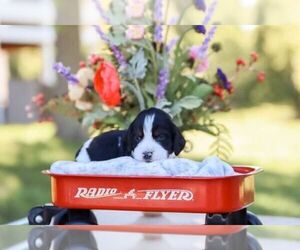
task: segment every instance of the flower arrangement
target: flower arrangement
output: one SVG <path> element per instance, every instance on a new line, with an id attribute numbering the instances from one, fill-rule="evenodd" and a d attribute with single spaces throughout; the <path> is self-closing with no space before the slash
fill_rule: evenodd
<path id="1" fill-rule="evenodd" d="M 65 95 L 46 101 L 39 102 L 40 113 L 50 110 L 74 117 L 86 128 L 91 132 L 120 128 L 126 128 L 138 113 L 143 109 L 155 106 L 164 110 L 170 114 L 181 131 L 198 130 L 217 136 L 225 129 L 211 118 L 212 113 L 229 110 L 228 99 L 234 91 L 234 81 L 239 73 L 247 71 L 254 72 L 259 82 L 263 82 L 265 78 L 264 72 L 258 72 L 254 67 L 259 58 L 258 54 L 253 51 L 248 62 L 241 58 L 236 61 L 236 68 L 231 78 L 220 68 L 210 64 L 210 54 L 219 52 L 222 48 L 220 44 L 211 42 L 219 26 L 209 25 L 218 2 L 217 0 L 211 0 L 208 4 L 203 0 L 195 0 L 190 4 L 204 15 L 203 21 L 198 25 L 184 26 L 185 30 L 177 37 L 170 37 L 171 24 L 180 24 L 184 13 L 176 20 L 167 21 L 170 0 L 137 0 L 111 1 L 109 10 L 104 10 L 100 0 L 92 0 L 104 21 L 112 25 L 107 33 L 98 25 L 94 26 L 95 30 L 99 37 L 106 45 L 107 49 L 98 54 L 91 54 L 86 61 L 81 61 L 77 73 L 73 74 L 70 68 L 66 67 L 60 62 L 55 64 L 53 68 L 67 81 L 69 91 Z M 191 32 L 197 33 L 202 42 L 196 45 L 183 46 L 186 35 Z"/>

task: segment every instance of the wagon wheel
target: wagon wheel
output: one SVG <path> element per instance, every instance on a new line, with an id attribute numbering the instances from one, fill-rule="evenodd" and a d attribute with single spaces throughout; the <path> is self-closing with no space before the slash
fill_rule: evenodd
<path id="1" fill-rule="evenodd" d="M 237 233 L 226 235 L 217 235 L 207 236 L 206 238 L 205 245 L 205 249 L 208 250 L 262 250 L 261 246 L 255 237 L 248 233 L 246 229 L 243 230 Z"/>
<path id="2" fill-rule="evenodd" d="M 263 249 L 256 238 L 252 235 L 248 233 L 247 235 L 248 245 L 248 250 L 263 250 Z"/>
<path id="3" fill-rule="evenodd" d="M 75 210 L 69 209 L 71 210 L 67 210 L 63 213 L 60 213 L 56 215 L 53 219 L 53 224 L 56 225 L 98 225 L 97 220 L 95 215 L 92 211 L 88 210 Z"/>
<path id="4" fill-rule="evenodd" d="M 207 236 L 206 238 L 205 245 L 205 249 L 208 250 L 251 250 L 253 249 L 248 249 L 248 241 L 247 230 L 245 229 L 239 232 L 226 235 L 217 235 Z"/>
<path id="5" fill-rule="evenodd" d="M 27 240 L 29 249 L 32 250 L 50 249 L 51 244 L 52 240 L 60 233 L 54 230 L 50 227 L 36 227 L 38 228 L 33 228 L 30 232 Z"/>
<path id="6" fill-rule="evenodd" d="M 44 208 L 42 207 L 35 207 L 31 209 L 28 214 L 28 219 L 29 225 L 43 225 L 50 224 L 46 222 L 44 216 Z"/>
<path id="7" fill-rule="evenodd" d="M 206 215 L 205 224 L 208 225 L 262 225 L 262 223 L 259 219 L 255 214 L 250 212 L 245 208 L 234 212 L 229 213 L 217 214 L 208 214 Z"/>
<path id="8" fill-rule="evenodd" d="M 208 250 L 223 250 L 221 249 L 227 250 L 228 248 L 228 237 L 226 236 L 218 236 L 215 235 L 211 236 L 207 236 L 205 240 L 205 249 Z"/>
<path id="9" fill-rule="evenodd" d="M 247 223 L 247 209 L 242 209 L 237 211 L 229 213 L 211 213 L 206 215 L 205 222 L 206 225 L 246 225 Z"/>
<path id="10" fill-rule="evenodd" d="M 263 224 L 259 218 L 253 213 L 249 211 L 247 213 L 247 224 L 250 225 L 263 225 Z"/>
<path id="11" fill-rule="evenodd" d="M 228 213 L 219 214 L 215 214 L 211 213 L 210 214 L 206 214 L 205 220 L 205 224 L 208 225 L 229 225 L 229 220 Z"/>
<path id="12" fill-rule="evenodd" d="M 98 249 L 96 240 L 95 239 L 92 233 L 88 231 L 72 230 L 70 231 L 64 231 L 53 241 L 52 248 L 53 250 L 70 249 L 91 250 L 96 250 Z"/>
<path id="13" fill-rule="evenodd" d="M 63 213 L 67 210 L 50 205 L 46 205 L 44 206 L 40 206 L 34 207 L 29 211 L 28 216 L 28 221 L 29 225 L 49 225 L 51 222 L 52 218 L 61 213 Z"/>

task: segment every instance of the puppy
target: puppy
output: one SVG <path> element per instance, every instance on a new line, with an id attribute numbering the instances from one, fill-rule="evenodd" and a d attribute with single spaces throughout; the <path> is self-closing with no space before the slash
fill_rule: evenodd
<path id="1" fill-rule="evenodd" d="M 178 155 L 183 149 L 186 142 L 179 129 L 173 123 L 170 116 L 162 110 L 155 108 L 151 108 L 141 112 L 131 124 L 127 130 L 118 130 L 104 133 L 87 141 L 76 154 L 76 161 L 81 162 L 102 161 L 124 156 L 130 156 L 139 161 L 149 162 L 171 158 Z"/>

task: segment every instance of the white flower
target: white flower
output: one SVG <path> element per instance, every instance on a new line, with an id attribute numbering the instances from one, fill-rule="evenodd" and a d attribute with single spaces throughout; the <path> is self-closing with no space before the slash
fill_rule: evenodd
<path id="1" fill-rule="evenodd" d="M 128 39 L 135 40 L 139 40 L 144 38 L 145 31 L 145 27 L 142 25 L 129 25 L 126 31 L 126 36 Z"/>
<path id="2" fill-rule="evenodd" d="M 80 110 L 84 111 L 88 111 L 92 110 L 93 106 L 93 104 L 89 102 L 78 100 L 75 103 L 75 107 Z"/>
<path id="3" fill-rule="evenodd" d="M 88 82 L 89 80 L 93 80 L 94 74 L 93 70 L 91 68 L 85 67 L 86 68 L 82 68 L 77 72 L 76 76 L 79 81 L 79 85 L 83 86 L 81 87 L 86 87 L 88 86 Z"/>
<path id="4" fill-rule="evenodd" d="M 83 95 L 85 91 L 85 88 L 84 88 L 78 84 L 68 84 L 68 95 L 71 101 L 76 101 L 80 99 Z"/>
<path id="5" fill-rule="evenodd" d="M 126 13 L 129 18 L 142 18 L 144 16 L 145 8 L 145 0 L 128 0 L 127 2 Z"/>

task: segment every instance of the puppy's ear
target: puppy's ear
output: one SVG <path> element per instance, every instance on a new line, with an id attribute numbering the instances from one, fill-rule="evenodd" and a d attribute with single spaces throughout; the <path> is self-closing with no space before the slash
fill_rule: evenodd
<path id="1" fill-rule="evenodd" d="M 174 152 L 176 156 L 184 149 L 186 142 L 186 141 L 183 136 L 179 129 L 174 125 L 173 126 L 173 152 Z"/>
<path id="2" fill-rule="evenodd" d="M 130 156 L 131 155 L 132 143 L 132 129 L 129 127 L 125 132 L 122 138 L 122 142 L 123 154 L 127 156 Z"/>

